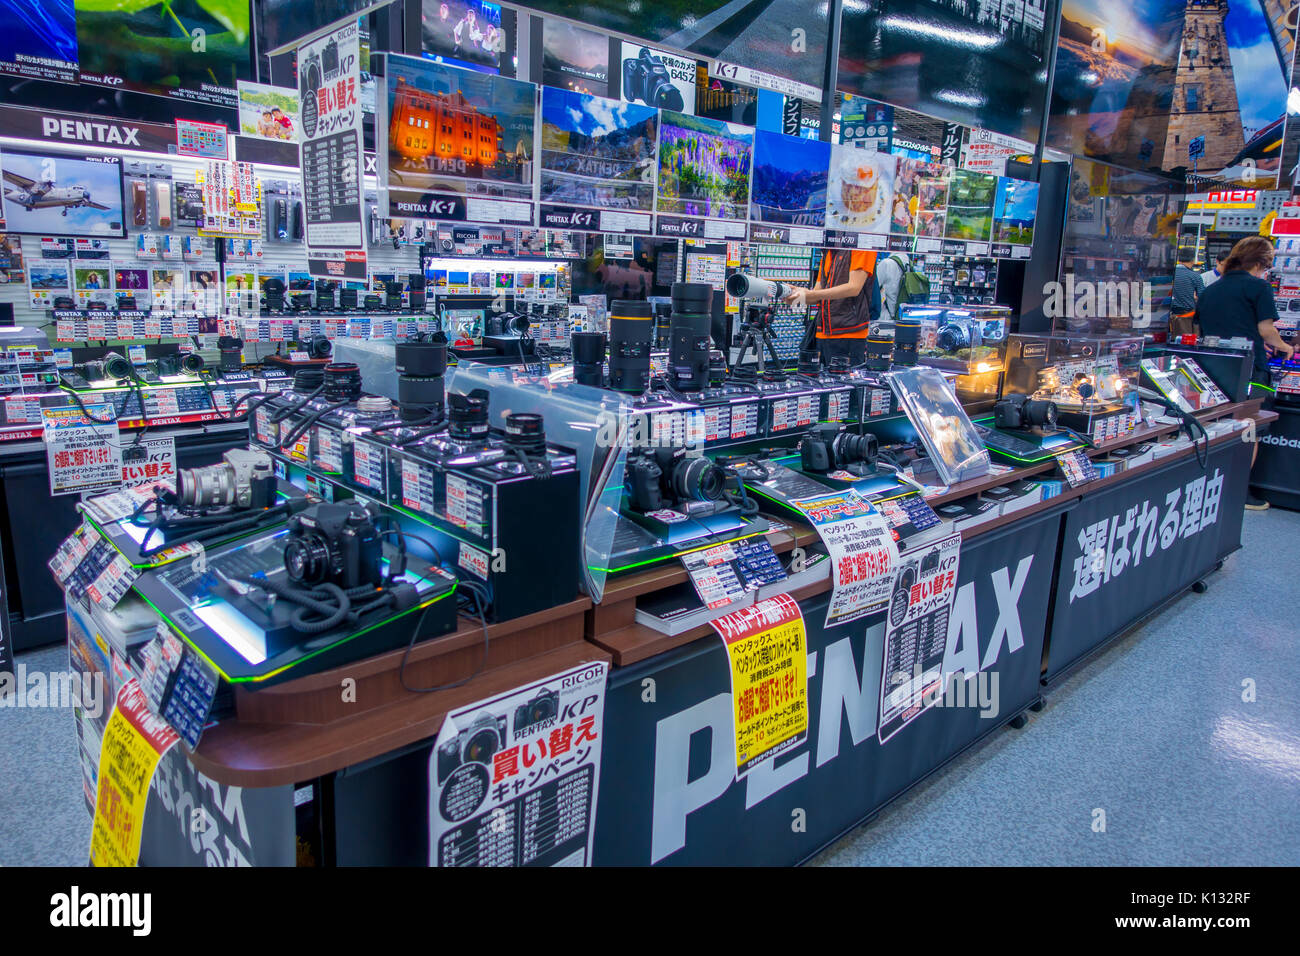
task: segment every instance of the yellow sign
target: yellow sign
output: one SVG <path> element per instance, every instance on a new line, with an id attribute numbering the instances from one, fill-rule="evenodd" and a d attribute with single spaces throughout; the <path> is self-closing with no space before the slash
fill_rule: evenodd
<path id="1" fill-rule="evenodd" d="M 143 821 L 151 780 L 162 757 L 180 738 L 163 720 L 152 713 L 146 695 L 134 677 L 119 690 L 115 707 L 104 732 L 99 761 L 97 795 L 90 851 L 90 864 L 99 867 L 133 867 L 138 863 Z"/>
<path id="2" fill-rule="evenodd" d="M 807 651 L 804 622 L 797 602 L 789 594 L 779 594 L 719 617 L 711 623 L 723 640 L 728 656 L 733 700 L 737 778 L 743 777 L 753 766 L 805 741 L 808 728 Z"/>

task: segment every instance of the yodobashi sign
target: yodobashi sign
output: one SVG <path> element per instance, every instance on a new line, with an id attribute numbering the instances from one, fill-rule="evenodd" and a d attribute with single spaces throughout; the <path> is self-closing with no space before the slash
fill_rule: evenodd
<path id="1" fill-rule="evenodd" d="M 725 662 L 716 641 L 701 641 L 645 663 L 614 670 L 610 683 L 595 855 L 596 864 L 783 864 L 802 860 L 954 754 L 1036 699 L 1048 600 L 1060 513 L 1053 510 L 1014 527 L 973 538 L 963 556 L 943 653 L 942 670 L 947 680 L 971 686 L 996 671 L 1000 697 L 999 721 L 980 716 L 979 707 L 929 706 L 883 745 L 877 740 L 884 633 L 881 615 L 829 630 L 819 627 L 826 595 L 801 603 L 808 630 L 809 735 L 803 744 L 755 768 L 736 782 L 732 738 L 733 707 Z"/>

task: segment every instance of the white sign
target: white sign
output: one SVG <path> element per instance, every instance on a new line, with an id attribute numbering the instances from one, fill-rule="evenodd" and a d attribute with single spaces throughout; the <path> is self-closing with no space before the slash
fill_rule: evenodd
<path id="1" fill-rule="evenodd" d="M 792 501 L 792 505 L 808 518 L 826 546 L 831 559 L 833 588 L 824 626 L 828 628 L 862 618 L 881 608 L 888 601 L 899 559 L 898 548 L 885 517 L 866 499 L 849 490 Z"/>
<path id="2" fill-rule="evenodd" d="M 962 153 L 961 167 L 971 171 L 997 175 L 1005 175 L 1007 159 L 1019 155 L 1033 155 L 1035 151 L 1035 144 L 1012 137 L 981 129 L 972 129 Z"/>
<path id="3" fill-rule="evenodd" d="M 122 453 L 112 404 L 104 403 L 85 406 L 85 412 L 78 408 L 46 408 L 42 413 L 51 495 L 57 495 L 104 490 L 120 486 L 122 481 Z"/>
<path id="4" fill-rule="evenodd" d="M 603 713 L 608 665 L 595 660 L 447 714 L 429 760 L 429 863 L 434 866 L 581 866 L 591 864 L 603 730 Z"/>
<path id="5" fill-rule="evenodd" d="M 137 445 L 127 443 L 122 450 L 122 482 L 125 487 L 152 485 L 162 481 L 170 485 L 174 482 L 176 474 L 176 463 L 175 442 L 173 437 L 157 438 L 144 437 Z"/>

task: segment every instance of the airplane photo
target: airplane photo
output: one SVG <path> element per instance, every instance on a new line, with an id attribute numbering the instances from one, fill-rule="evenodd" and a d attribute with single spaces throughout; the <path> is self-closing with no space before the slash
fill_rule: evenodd
<path id="1" fill-rule="evenodd" d="M 5 198 L 29 211 L 39 208 L 62 208 L 62 212 L 65 217 L 69 208 L 87 207 L 107 211 L 111 208 L 92 201 L 90 191 L 82 186 L 57 187 L 53 181 L 39 182 L 9 171 L 4 171 L 3 175 L 4 181 L 18 187 L 18 190 L 5 190 Z"/>

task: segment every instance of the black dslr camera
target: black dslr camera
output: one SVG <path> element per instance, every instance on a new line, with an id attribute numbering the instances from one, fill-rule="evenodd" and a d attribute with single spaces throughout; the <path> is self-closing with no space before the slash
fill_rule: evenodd
<path id="1" fill-rule="evenodd" d="M 873 472 L 878 456 L 878 445 L 876 436 L 870 433 L 854 434 L 834 423 L 815 425 L 802 440 L 800 447 L 802 468 L 807 471 L 823 474 L 840 468 L 859 475 Z"/>
<path id="2" fill-rule="evenodd" d="M 337 72 L 340 65 L 338 44 L 332 37 L 326 44 L 322 52 L 322 68 L 325 75 L 328 76 Z"/>
<path id="3" fill-rule="evenodd" d="M 558 714 L 559 704 L 559 698 L 558 691 L 554 691 L 543 688 L 537 692 L 531 700 L 516 708 L 514 718 L 514 727 L 516 734 L 523 730 L 540 724 L 553 718 Z"/>
<path id="4" fill-rule="evenodd" d="M 1036 428 L 1055 428 L 1058 418 L 1058 407 L 1054 402 L 1043 400 L 1033 400 L 1025 394 L 1010 394 L 994 405 L 994 423 L 996 428 L 1011 430 L 1032 430 Z"/>
<path id="5" fill-rule="evenodd" d="M 284 562 L 287 576 L 296 583 L 310 587 L 330 582 L 347 590 L 365 585 L 380 586 L 383 582 L 382 537 L 375 525 L 375 511 L 355 500 L 341 503 L 321 503 L 294 516 L 289 523 L 289 538 L 284 551 Z"/>
<path id="6" fill-rule="evenodd" d="M 672 84 L 671 78 L 662 60 L 647 48 L 642 48 L 637 58 L 624 61 L 622 77 L 624 98 L 631 102 L 640 101 L 648 105 L 679 112 L 683 109 L 684 103 L 681 92 Z"/>
<path id="7" fill-rule="evenodd" d="M 691 502 L 713 503 L 722 498 L 726 489 L 727 475 L 725 470 L 703 455 L 687 457 L 685 449 L 668 447 L 636 452 L 629 455 L 626 470 L 629 499 L 632 509 L 644 513 L 668 509 L 680 503 L 689 507 Z"/>

